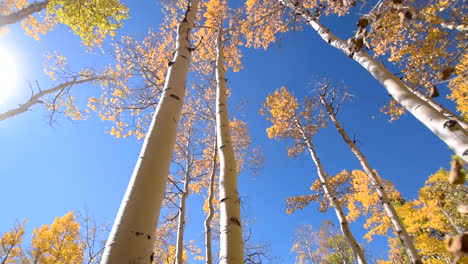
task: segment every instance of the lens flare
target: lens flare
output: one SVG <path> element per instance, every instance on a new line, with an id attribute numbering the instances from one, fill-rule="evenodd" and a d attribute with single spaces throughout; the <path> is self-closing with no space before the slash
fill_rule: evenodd
<path id="1" fill-rule="evenodd" d="M 14 93 L 17 87 L 18 73 L 18 68 L 17 70 L 18 63 L 15 59 L 15 57 L 11 49 L 7 48 L 9 47 L 0 46 L 0 104 L 5 104 L 11 97 Z"/>

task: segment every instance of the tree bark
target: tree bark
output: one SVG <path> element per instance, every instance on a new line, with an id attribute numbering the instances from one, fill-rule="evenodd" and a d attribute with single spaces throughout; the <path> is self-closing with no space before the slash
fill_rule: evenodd
<path id="1" fill-rule="evenodd" d="M 450 119 L 453 119 L 457 121 L 463 129 L 468 129 L 468 123 L 462 118 L 461 118 L 443 106 L 439 104 L 432 99 L 428 96 L 411 87 L 407 86 L 408 90 L 410 91 L 427 103 L 446 117 Z"/>
<path id="2" fill-rule="evenodd" d="M 419 255 L 410 236 L 407 232 L 401 220 L 391 202 L 386 192 L 383 184 L 379 177 L 370 165 L 367 159 L 364 155 L 350 138 L 339 122 L 332 107 L 326 102 L 324 95 L 320 95 L 320 101 L 325 107 L 331 120 L 334 124 L 337 130 L 345 142 L 351 149 L 354 154 L 359 161 L 366 174 L 370 179 L 377 193 L 384 208 L 385 212 L 391 221 L 393 229 L 406 249 L 406 251 L 412 263 L 422 263 Z"/>
<path id="3" fill-rule="evenodd" d="M 329 186 L 327 177 L 320 160 L 310 139 L 306 134 L 300 121 L 296 118 L 294 118 L 295 123 L 301 133 L 302 139 L 306 145 L 308 149 L 312 159 L 316 166 L 318 177 L 321 183 L 322 188 L 324 192 L 324 196 L 329 202 L 332 206 L 338 219 L 340 224 L 340 228 L 348 243 L 352 249 L 355 257 L 359 264 L 367 264 L 364 254 L 363 250 L 357 242 L 352 233 L 350 229 L 349 224 L 344 213 L 340 202 L 334 195 L 332 191 Z"/>
<path id="4" fill-rule="evenodd" d="M 7 25 L 16 23 L 35 13 L 39 12 L 46 8 L 49 2 L 49 0 L 44 1 L 40 2 L 35 2 L 29 5 L 21 10 L 18 11 L 7 15 L 0 15 L 0 27 L 6 26 Z"/>
<path id="5" fill-rule="evenodd" d="M 0 114 L 0 121 L 10 118 L 25 112 L 29 110 L 32 106 L 41 102 L 40 98 L 49 94 L 65 89 L 74 85 L 100 80 L 107 79 L 104 77 L 93 77 L 77 80 L 78 77 L 75 77 L 73 81 L 66 82 L 49 89 L 45 90 L 41 90 L 37 93 L 32 95 L 28 101 L 23 104 L 20 104 L 19 107 L 9 110 Z"/>
<path id="6" fill-rule="evenodd" d="M 218 150 L 220 158 L 220 172 L 219 187 L 220 209 L 220 264 L 244 264 L 241 218 L 240 213 L 240 200 L 237 188 L 237 168 L 235 156 L 231 140 L 227 107 L 227 88 L 225 76 L 224 63 L 223 45 L 221 40 L 222 36 L 222 31 L 221 29 L 218 36 L 217 45 L 216 72 L 217 85 L 216 106 L 216 123 L 218 139 Z"/>
<path id="7" fill-rule="evenodd" d="M 209 184 L 208 201 L 208 213 L 206 218 L 204 222 L 205 234 L 205 254 L 206 264 L 212 264 L 212 259 L 213 259 L 212 255 L 211 232 L 211 222 L 213 218 L 214 214 L 214 208 L 213 204 L 214 198 L 214 184 L 216 172 L 217 153 L 217 149 L 216 138 L 215 138 L 213 158 L 212 165 L 212 170 L 210 176 Z"/>
<path id="8" fill-rule="evenodd" d="M 199 1 L 192 0 L 183 19 L 179 25 L 176 40 L 176 49 L 173 61 L 169 67 L 163 92 L 145 140 L 137 163 L 105 247 L 102 264 L 107 264 L 150 263 L 153 258 L 153 246 L 155 233 L 168 175 L 173 150 L 176 138 L 177 126 L 179 121 L 185 93 L 185 87 L 191 55 L 191 48 L 189 40 L 189 32 L 193 28 Z"/>
<path id="9" fill-rule="evenodd" d="M 465 161 L 468 162 L 468 132 L 456 121 L 445 116 L 440 112 L 435 109 L 429 104 L 411 92 L 401 80 L 395 76 L 386 68 L 367 53 L 362 51 L 353 52 L 353 47 L 351 47 L 343 40 L 332 34 L 329 29 L 318 22 L 318 18 L 312 16 L 309 12 L 299 5 L 295 6 L 290 0 L 278 0 L 281 4 L 290 8 L 297 14 L 301 15 L 319 35 L 323 40 L 352 58 L 371 74 L 376 80 L 380 82 L 392 97 L 417 119 L 448 145 L 451 149 Z"/>
<path id="10" fill-rule="evenodd" d="M 176 258 L 175 263 L 178 264 L 183 264 L 183 252 L 184 248 L 183 244 L 184 238 L 185 222 L 186 200 L 189 194 L 189 187 L 190 175 L 188 166 L 186 166 L 186 171 L 184 177 L 184 185 L 183 192 L 180 199 L 178 219 L 177 241 L 176 242 Z"/>

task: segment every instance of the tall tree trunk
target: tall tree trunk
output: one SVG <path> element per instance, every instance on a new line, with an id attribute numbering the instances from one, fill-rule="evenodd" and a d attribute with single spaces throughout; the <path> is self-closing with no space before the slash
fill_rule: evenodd
<path id="1" fill-rule="evenodd" d="M 429 104 L 411 92 L 401 80 L 395 76 L 386 68 L 367 53 L 363 51 L 352 52 L 352 48 L 343 40 L 332 34 L 329 29 L 318 22 L 318 18 L 312 16 L 309 12 L 299 5 L 295 6 L 290 0 L 278 0 L 281 4 L 290 8 L 296 13 L 302 16 L 320 36 L 323 40 L 352 58 L 371 74 L 374 78 L 382 84 L 391 96 L 417 119 L 428 128 L 452 149 L 458 155 L 468 162 L 468 132 L 459 124 L 435 109 Z"/>
<path id="2" fill-rule="evenodd" d="M 218 36 L 217 45 L 216 74 L 217 84 L 216 107 L 216 123 L 218 139 L 218 150 L 220 158 L 219 196 L 220 202 L 220 264 L 244 264 L 243 251 L 242 232 L 240 210 L 240 200 L 237 188 L 237 168 L 235 156 L 230 135 L 228 114 L 227 107 L 227 89 L 224 66 L 224 59 L 222 37 L 222 31 L 221 29 Z"/>
<path id="3" fill-rule="evenodd" d="M 332 107 L 326 102 L 324 95 L 320 95 L 320 101 L 325 107 L 333 123 L 345 142 L 349 146 L 356 157 L 359 161 L 363 169 L 371 181 L 377 193 L 384 208 L 385 212 L 391 221 L 394 230 L 405 248 L 408 255 L 412 263 L 422 263 L 419 255 L 410 236 L 407 232 L 401 220 L 391 202 L 386 192 L 383 184 L 379 177 L 370 165 L 366 158 L 353 141 L 352 141 L 339 122 Z"/>
<path id="4" fill-rule="evenodd" d="M 182 264 L 183 262 L 183 252 L 184 248 L 183 244 L 184 238 L 185 222 L 186 200 L 189 194 L 189 186 L 190 177 L 188 169 L 188 165 L 187 167 L 187 171 L 185 172 L 184 179 L 184 185 L 183 192 L 180 199 L 178 218 L 177 243 L 176 241 L 176 259 L 175 263 L 178 264 Z"/>
<path id="5" fill-rule="evenodd" d="M 0 15 L 0 27 L 16 23 L 35 13 L 39 12 L 43 10 L 48 6 L 49 0 L 44 1 L 40 2 L 35 2 L 20 10 L 16 12 L 6 15 Z"/>
<path id="6" fill-rule="evenodd" d="M 311 141 L 307 136 L 300 121 L 295 117 L 295 122 L 301 133 L 303 141 L 306 144 L 309 151 L 312 159 L 316 166 L 318 176 L 321 183 L 322 188 L 324 192 L 324 196 L 329 202 L 332 206 L 339 221 L 341 230 L 351 248 L 353 252 L 355 257 L 359 264 L 366 264 L 367 262 L 365 258 L 363 250 L 357 242 L 352 233 L 350 229 L 349 224 L 344 213 L 340 202 L 335 196 L 329 186 L 326 174 L 320 161 L 313 145 Z"/>
<path id="7" fill-rule="evenodd" d="M 205 234 L 205 254 L 206 264 L 212 264 L 212 247 L 211 240 L 212 242 L 211 235 L 211 222 L 214 215 L 214 208 L 213 203 L 215 195 L 214 194 L 214 184 L 216 172 L 217 155 L 217 151 L 216 136 L 213 151 L 212 170 L 210 176 L 209 182 L 208 201 L 208 213 L 206 218 L 204 222 Z"/>
<path id="8" fill-rule="evenodd" d="M 176 137 L 177 127 L 179 121 L 185 93 L 185 87 L 191 54 L 191 48 L 189 40 L 189 32 L 193 27 L 198 7 L 199 0 L 192 0 L 183 19 L 179 24 L 176 41 L 176 49 L 173 62 L 167 72 L 165 87 L 148 132 L 137 163 L 105 247 L 102 264 L 108 264 L 149 263 L 153 258 L 153 249 L 154 237 L 164 194 L 167 178 Z"/>
<path id="9" fill-rule="evenodd" d="M 435 109 L 441 113 L 447 118 L 456 120 L 464 129 L 468 129 L 468 123 L 462 118 L 461 118 L 451 111 L 436 102 L 428 96 L 416 90 L 409 86 L 406 86 L 409 90 L 424 101 L 426 102 Z"/>

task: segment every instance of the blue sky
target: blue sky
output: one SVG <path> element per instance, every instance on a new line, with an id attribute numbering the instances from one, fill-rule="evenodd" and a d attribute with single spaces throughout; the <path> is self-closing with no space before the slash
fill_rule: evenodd
<path id="1" fill-rule="evenodd" d="M 379 110 L 389 99 L 385 89 L 356 63 L 325 43 L 306 26 L 303 31 L 283 34 L 281 40 L 268 50 L 244 50 L 244 70 L 228 75 L 232 95 L 229 103 L 233 106 L 242 101 L 249 102 L 237 116 L 248 123 L 253 144 L 261 146 L 266 159 L 263 169 L 255 177 L 248 173 L 240 176 L 240 194 L 243 201 L 243 214 L 254 220 L 252 234 L 256 240 L 270 244 L 274 255 L 283 259 L 282 263 L 293 263 L 294 257 L 289 253 L 294 229 L 300 224 L 311 224 L 317 226 L 326 218 L 336 223 L 334 216 L 320 214 L 314 205 L 288 216 L 284 212 L 285 197 L 309 193 L 310 184 L 317 178 L 311 158 L 305 154 L 293 159 L 288 159 L 285 151 L 287 143 L 268 139 L 264 130 L 270 125 L 258 112 L 267 95 L 282 86 L 288 86 L 298 98 L 310 94 L 310 83 L 319 75 L 330 76 L 336 83 L 343 82 L 350 86 L 355 99 L 344 106 L 339 117 L 348 133 L 357 137 L 360 142 L 359 146 L 382 177 L 392 181 L 407 200 L 414 198 L 427 177 L 441 167 L 447 167 L 452 153 L 441 141 L 409 114 L 391 124 Z M 134 138 L 116 139 L 104 132 L 112 126 L 92 115 L 88 120 L 72 122 L 60 117 L 53 127 L 48 125 L 48 115 L 42 106 L 35 106 L 28 112 L 0 123 L 0 169 L 2 208 L 0 215 L 0 233 L 9 229 L 16 219 L 28 218 L 27 231 L 44 224 L 50 224 L 56 216 L 61 216 L 71 210 L 79 211 L 87 208 L 99 219 L 113 221 L 139 153 L 142 142 Z M 93 66 L 99 69 L 110 60 L 98 51 L 88 53 L 66 26 L 60 26 L 38 42 L 24 35 L 21 28 L 15 24 L 7 35 L 0 35 L 0 48 L 7 47 L 17 57 L 21 72 L 16 94 L 6 105 L 0 106 L 0 112 L 24 101 L 29 92 L 26 82 L 38 80 L 43 88 L 52 84 L 42 72 L 42 62 L 47 51 L 58 50 L 68 58 L 72 67 Z M 333 174 L 345 169 L 352 170 L 360 167 L 333 127 L 321 130 L 313 140 L 328 173 Z M 131 17 L 119 32 L 143 36 L 149 26 L 156 28 L 161 18 L 158 6 L 150 0 L 130 3 Z M 193 197 L 187 215 L 189 219 L 188 239 L 197 239 L 202 246 L 201 202 Z M 353 33 L 356 17 L 340 19 L 328 18 L 323 20 L 337 35 L 345 38 Z M 98 94 L 101 88 L 81 86 L 74 89 L 79 101 L 92 94 Z M 385 256 L 383 242 L 368 247 L 374 257 Z M 361 238 L 364 233 L 361 222 L 351 225 L 357 237 Z M 448 100 L 441 99 L 447 106 L 454 107 Z"/>

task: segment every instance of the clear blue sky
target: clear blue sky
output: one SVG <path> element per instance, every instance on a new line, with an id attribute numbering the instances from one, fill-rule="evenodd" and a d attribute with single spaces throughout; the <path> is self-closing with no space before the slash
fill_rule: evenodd
<path id="1" fill-rule="evenodd" d="M 390 99 L 384 88 L 356 63 L 325 43 L 306 26 L 304 31 L 286 33 L 280 41 L 268 50 L 244 50 L 244 70 L 229 74 L 229 85 L 232 90 L 231 106 L 247 99 L 248 104 L 238 117 L 250 124 L 250 133 L 254 144 L 262 147 L 266 160 L 264 167 L 255 178 L 251 174 L 240 175 L 240 192 L 244 207 L 243 214 L 256 221 L 252 226 L 253 237 L 258 241 L 271 244 L 272 254 L 283 259 L 282 263 L 293 263 L 294 257 L 289 253 L 294 229 L 300 224 L 311 224 L 317 226 L 326 218 L 336 223 L 334 215 L 322 215 L 313 205 L 290 216 L 284 213 L 285 197 L 310 193 L 309 187 L 316 177 L 315 169 L 308 155 L 288 160 L 285 149 L 287 144 L 267 139 L 265 130 L 270 124 L 257 113 L 267 94 L 282 86 L 288 86 L 298 98 L 310 94 L 310 82 L 318 75 L 330 76 L 336 82 L 344 82 L 351 87 L 356 99 L 342 108 L 340 118 L 349 134 L 358 137 L 360 147 L 383 178 L 391 180 L 407 200 L 414 198 L 428 175 L 448 165 L 452 152 L 415 119 L 407 114 L 391 125 L 379 109 Z M 28 218 L 27 231 L 44 224 L 50 224 L 56 216 L 61 216 L 71 210 L 77 211 L 87 208 L 99 219 L 113 221 L 137 159 L 142 141 L 133 138 L 115 139 L 104 132 L 112 126 L 92 115 L 88 120 L 72 122 L 65 118 L 58 118 L 58 122 L 52 127 L 48 125 L 48 113 L 40 106 L 34 106 L 31 111 L 0 123 L 0 169 L 2 209 L 0 215 L 0 234 L 9 229 L 16 219 Z M 44 89 L 52 84 L 42 72 L 42 62 L 47 51 L 58 50 L 66 56 L 73 67 L 92 66 L 99 68 L 110 61 L 99 52 L 87 53 L 77 38 L 64 26 L 60 26 L 38 42 L 24 35 L 23 30 L 15 24 L 7 35 L 0 35 L 0 48 L 7 48 L 17 56 L 21 71 L 17 94 L 5 105 L 0 106 L 0 112 L 23 101 L 29 93 L 26 81 L 38 80 Z M 332 126 L 320 131 L 313 141 L 328 173 L 333 174 L 345 169 L 358 169 L 359 165 Z M 144 36 L 149 25 L 157 29 L 161 17 L 158 6 L 151 1 L 129 1 L 131 16 L 120 32 Z M 192 199 L 188 211 L 189 225 L 186 238 L 198 240 L 201 247 L 203 229 L 200 212 L 200 200 Z M 337 35 L 347 39 L 355 26 L 356 17 L 344 18 L 328 18 L 323 20 Z M 78 100 L 99 92 L 99 88 L 82 86 L 75 89 Z M 374 257 L 385 256 L 382 243 L 366 246 Z M 358 238 L 363 236 L 362 223 L 356 223 L 351 225 Z"/>

